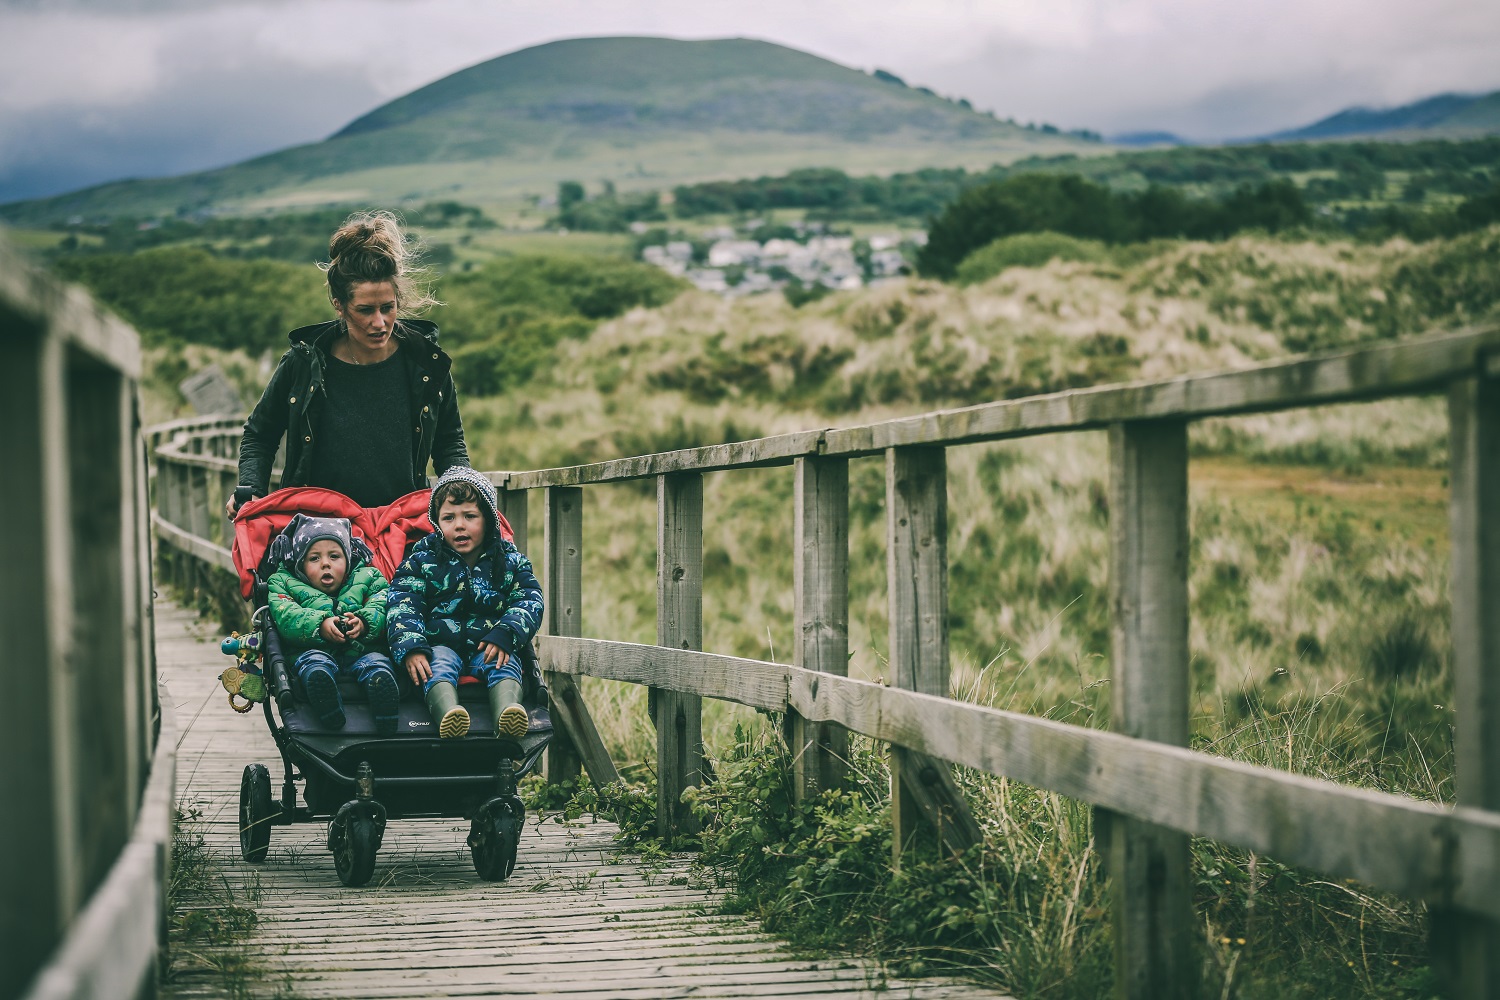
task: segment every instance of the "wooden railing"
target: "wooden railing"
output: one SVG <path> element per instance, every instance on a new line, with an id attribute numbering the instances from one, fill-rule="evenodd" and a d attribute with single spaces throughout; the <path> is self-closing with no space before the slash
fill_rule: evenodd
<path id="1" fill-rule="evenodd" d="M 0 998 L 123 998 L 154 993 L 157 949 L 163 939 L 165 881 L 170 861 L 176 736 L 156 682 L 151 617 L 152 585 L 144 451 L 138 416 L 139 340 L 133 330 L 97 309 L 85 294 L 51 280 L 0 245 L 0 368 L 5 380 L 0 460 L 8 475 L 0 494 L 7 534 L 0 612 L 4 642 L 4 723 L 0 727 L 0 856 Z"/>
<path id="2" fill-rule="evenodd" d="M 1437 965 L 1452 996 L 1489 997 L 1500 986 L 1500 789 L 1500 331 L 1485 330 L 1372 347 L 1241 370 L 997 402 L 856 427 L 807 432 L 551 470 L 488 473 L 524 548 L 526 490 L 545 490 L 547 634 L 538 640 L 560 727 L 547 765 L 550 780 L 565 780 L 585 765 L 597 783 L 615 776 L 572 677 L 585 675 L 649 685 L 657 734 L 658 820 L 664 832 L 691 826 L 681 792 L 702 779 L 700 698 L 717 698 L 787 714 L 801 795 L 839 782 L 846 731 L 891 743 L 896 857 L 924 821 L 955 847 L 980 836 L 943 762 L 957 763 L 1093 803 L 1113 888 L 1117 994 L 1138 999 L 1187 995 L 1194 981 L 1188 838 L 1207 837 L 1423 901 L 1432 910 Z M 1451 459 L 1457 807 L 1448 808 L 1189 751 L 1187 428 L 1191 420 L 1440 391 L 1448 396 Z M 948 699 L 946 448 L 965 444 L 1088 429 L 1108 429 L 1112 670 L 1111 733 Z M 703 475 L 709 471 L 794 466 L 795 667 L 702 652 Z M 581 638 L 583 486 L 655 477 L 658 501 L 657 646 Z M 848 460 L 878 454 L 885 457 L 891 688 L 848 678 Z M 161 537 L 190 555 L 222 565 L 227 554 L 204 523 L 222 503 L 232 463 L 179 440 L 158 450 L 159 475 L 179 484 L 179 494 L 156 520 Z"/>

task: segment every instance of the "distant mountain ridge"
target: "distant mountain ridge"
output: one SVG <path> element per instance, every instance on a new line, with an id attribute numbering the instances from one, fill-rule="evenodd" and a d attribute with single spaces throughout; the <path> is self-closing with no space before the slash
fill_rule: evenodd
<path id="1" fill-rule="evenodd" d="M 1473 95 L 1445 93 L 1394 108 L 1374 109 L 1366 107 L 1352 107 L 1305 126 L 1264 136 L 1264 141 L 1300 141 L 1358 137 L 1377 138 L 1467 138 L 1500 133 L 1500 90 L 1492 93 Z"/>
<path id="2" fill-rule="evenodd" d="M 956 101 L 773 43 L 742 38 L 696 41 L 641 37 L 566 39 L 512 52 L 445 77 L 366 113 L 323 142 L 288 149 L 226 168 L 167 179 L 117 182 L 58 197 L 0 207 L 0 217 L 19 222 L 48 222 L 74 215 L 86 217 L 270 210 L 324 204 L 408 202 L 433 197 L 480 202 L 551 192 L 559 179 L 615 183 L 621 188 L 666 188 L 678 183 L 779 173 L 802 167 L 836 167 L 860 174 L 936 166 L 982 167 L 1031 155 L 1098 152 L 1099 144 L 1001 122 Z"/>

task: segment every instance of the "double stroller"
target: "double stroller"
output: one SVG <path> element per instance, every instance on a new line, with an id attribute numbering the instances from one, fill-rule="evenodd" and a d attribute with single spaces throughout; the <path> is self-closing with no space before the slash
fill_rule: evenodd
<path id="1" fill-rule="evenodd" d="M 272 826 L 328 821 L 327 843 L 342 884 L 355 887 L 369 882 L 388 819 L 420 816 L 462 817 L 472 819 L 468 841 L 478 876 L 490 881 L 506 879 L 514 868 L 525 811 L 517 792 L 517 780 L 535 768 L 552 735 L 546 689 L 531 646 L 522 651 L 523 681 L 522 703 L 529 715 L 529 731 L 517 740 L 491 736 L 495 721 L 484 689 L 472 676 L 461 679 L 458 698 L 473 720 L 468 737 L 440 740 L 418 689 L 409 686 L 404 670 L 396 669 L 403 691 L 396 735 L 379 735 L 361 685 L 343 678 L 339 679 L 346 724 L 336 731 L 322 727 L 291 667 L 297 653 L 283 645 L 267 608 L 271 542 L 297 514 L 348 518 L 374 554 L 375 565 L 389 580 L 412 543 L 432 530 L 427 516 L 428 490 L 415 492 L 384 508 L 366 510 L 336 491 L 290 487 L 244 504 L 235 518 L 234 558 L 243 596 L 252 601 L 254 633 L 238 645 L 257 652 L 264 689 L 263 714 L 281 756 L 283 782 L 277 799 L 268 767 L 258 761 L 244 767 L 239 802 L 241 855 L 247 863 L 266 859 Z M 256 656 L 241 654 L 246 673 L 256 672 Z M 510 525 L 499 517 L 502 536 L 513 541 Z"/>

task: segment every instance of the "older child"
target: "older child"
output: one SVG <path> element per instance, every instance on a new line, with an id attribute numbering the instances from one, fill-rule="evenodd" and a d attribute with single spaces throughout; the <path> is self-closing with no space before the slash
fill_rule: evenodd
<path id="1" fill-rule="evenodd" d="M 270 610 L 277 632 L 295 648 L 303 648 L 293 664 L 312 708 L 323 727 L 342 729 L 346 721 L 336 678 L 342 673 L 351 675 L 364 686 L 378 733 L 389 736 L 397 730 L 399 693 L 392 663 L 383 646 L 388 582 L 373 564 L 371 552 L 362 540 L 353 537 L 348 518 L 313 518 L 298 513 L 272 544 L 270 556 L 281 564 L 269 580 Z"/>
<path id="2" fill-rule="evenodd" d="M 466 710 L 458 704 L 456 684 L 461 674 L 470 673 L 485 681 L 496 722 L 494 735 L 518 738 L 526 733 L 530 719 L 520 701 L 522 675 L 517 655 L 539 630 L 543 606 L 542 595 L 528 559 L 501 537 L 496 516 L 497 494 L 488 479 L 471 469 L 457 466 L 446 471 L 433 489 L 428 512 L 436 530 L 418 541 L 393 578 L 388 597 L 388 635 L 395 660 L 405 666 L 414 683 L 423 685 L 427 704 L 441 739 L 466 736 L 471 721 Z"/>

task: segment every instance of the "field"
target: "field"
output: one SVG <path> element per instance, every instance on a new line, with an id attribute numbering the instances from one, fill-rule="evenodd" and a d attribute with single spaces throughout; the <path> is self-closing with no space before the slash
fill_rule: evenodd
<path id="1" fill-rule="evenodd" d="M 730 300 L 679 288 L 610 254 L 554 260 L 507 256 L 504 230 L 472 229 L 473 268 L 440 279 L 437 318 L 458 361 L 470 453 L 480 469 L 538 468 L 871 420 L 997 398 L 1249 364 L 1290 354 L 1480 325 L 1500 320 L 1500 226 L 1442 240 L 1366 242 L 1303 234 L 1106 248 L 954 284 L 911 278 L 794 307 L 778 294 Z M 1201 423 L 1191 431 L 1192 745 L 1243 760 L 1437 801 L 1451 801 L 1453 709 L 1448 661 L 1446 419 L 1442 399 L 1421 398 Z M 931 859 L 889 873 L 881 753 L 856 741 L 854 789 L 800 814 L 788 804 L 775 720 L 711 703 L 704 731 L 719 779 L 699 795 L 705 864 L 732 888 L 732 900 L 804 946 L 873 948 L 911 971 L 955 966 L 1026 996 L 1098 997 L 1109 983 L 1108 895 L 1085 807 L 985 776 L 960 775 L 988 841 L 958 868 Z M 1104 435 L 1090 433 L 950 450 L 949 469 L 952 695 L 1088 726 L 1107 725 L 1109 696 Z M 1429 996 L 1421 908 L 1203 841 L 1193 847 L 1206 985 L 1213 994 L 1242 997 Z M 790 470 L 711 474 L 705 486 L 705 648 L 786 662 L 791 650 Z M 648 643 L 655 639 L 654 494 L 649 483 L 589 488 L 585 500 L 583 634 Z M 174 382 L 209 359 L 221 362 L 251 398 L 264 382 L 278 329 L 319 318 L 315 277 L 248 352 L 232 338 L 189 344 L 193 329 L 126 296 L 117 303 L 149 333 L 148 415 L 165 418 L 181 405 Z M 886 629 L 883 472 L 878 459 L 851 464 L 850 673 L 882 678 Z M 589 702 L 613 754 L 631 780 L 647 782 L 654 748 L 642 691 L 600 681 L 586 685 Z M 524 376 L 495 370 L 496 391 L 465 389 L 494 353 L 532 351 Z M 584 788 L 579 802 L 623 809 L 640 798 Z M 541 498 L 532 498 L 533 553 L 540 555 Z M 79 257 L 80 275 L 96 284 L 105 278 Z"/>

